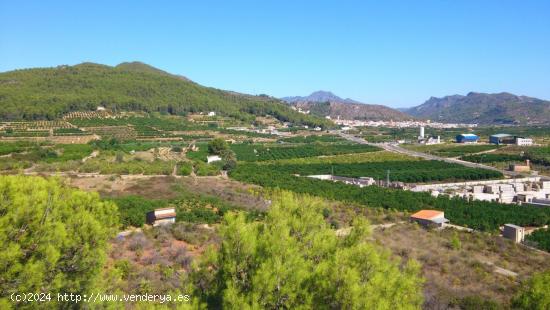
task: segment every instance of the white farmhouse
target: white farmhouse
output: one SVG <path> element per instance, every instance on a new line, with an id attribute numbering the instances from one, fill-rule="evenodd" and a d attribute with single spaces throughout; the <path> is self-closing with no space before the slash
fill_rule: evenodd
<path id="1" fill-rule="evenodd" d="M 207 156 L 207 163 L 210 163 L 220 161 L 222 160 L 220 156 L 216 155 L 209 155 L 211 156 Z"/>

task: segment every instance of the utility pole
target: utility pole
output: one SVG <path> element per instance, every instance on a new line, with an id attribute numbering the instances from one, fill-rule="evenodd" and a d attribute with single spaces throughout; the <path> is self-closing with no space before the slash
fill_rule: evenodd
<path id="1" fill-rule="evenodd" d="M 390 170 L 387 170 L 386 173 L 386 187 L 389 187 L 390 185 Z"/>

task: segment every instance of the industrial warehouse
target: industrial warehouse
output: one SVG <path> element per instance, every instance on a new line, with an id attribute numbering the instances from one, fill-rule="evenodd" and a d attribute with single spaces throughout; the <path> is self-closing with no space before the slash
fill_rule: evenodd
<path id="1" fill-rule="evenodd" d="M 500 145 L 511 145 L 526 146 L 530 146 L 533 144 L 533 140 L 530 138 L 521 137 L 508 134 L 494 134 L 489 137 L 489 142 L 493 144 Z"/>
<path id="2" fill-rule="evenodd" d="M 497 134 L 489 135 L 489 143 L 499 145 L 510 145 L 525 146 L 529 146 L 533 145 L 533 140 L 530 138 L 502 133 Z M 480 137 L 477 135 L 469 133 L 461 134 L 456 136 L 456 143 L 477 143 L 480 141 Z"/>
<path id="3" fill-rule="evenodd" d="M 474 134 L 461 134 L 456 136 L 456 142 L 459 143 L 477 143 L 479 140 L 479 136 L 478 136 Z"/>

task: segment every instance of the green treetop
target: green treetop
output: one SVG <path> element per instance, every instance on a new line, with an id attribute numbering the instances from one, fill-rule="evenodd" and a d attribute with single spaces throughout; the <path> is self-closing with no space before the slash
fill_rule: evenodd
<path id="1" fill-rule="evenodd" d="M 550 309 L 550 270 L 534 275 L 527 281 L 524 284 L 512 302 L 513 309 L 515 309 L 545 310 Z"/>
<path id="2" fill-rule="evenodd" d="M 227 142 L 224 139 L 220 138 L 215 138 L 208 143 L 208 153 L 211 154 L 216 155 L 220 155 L 225 151 L 229 150 L 229 146 Z"/>
<path id="3" fill-rule="evenodd" d="M 339 238 L 325 221 L 322 214 L 326 204 L 319 199 L 282 192 L 275 198 L 264 222 L 249 222 L 243 213 L 227 213 L 220 231 L 223 240 L 219 251 L 211 251 L 197 267 L 193 277 L 198 296 L 211 307 L 222 307 L 231 309 L 419 309 L 423 301 L 422 292 L 422 280 L 419 276 L 419 264 L 410 261 L 403 267 L 387 253 L 367 240 L 370 229 L 365 220 L 360 218 L 355 221 L 350 234 Z"/>
<path id="4" fill-rule="evenodd" d="M 37 304 L 30 303 L 17 305 L 8 300 L 11 293 L 52 293 L 52 301 L 49 305 L 55 309 L 57 293 L 85 293 L 94 286 L 104 264 L 108 240 L 114 234 L 118 221 L 116 207 L 113 203 L 101 201 L 98 195 L 70 188 L 54 178 L 48 179 L 37 177 L 13 176 L 0 176 L 0 292 L 0 308 L 8 308 L 14 306 L 18 308 L 33 307 Z"/>

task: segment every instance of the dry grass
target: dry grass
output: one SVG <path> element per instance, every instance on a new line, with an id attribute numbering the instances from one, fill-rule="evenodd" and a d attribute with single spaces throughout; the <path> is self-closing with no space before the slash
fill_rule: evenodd
<path id="1" fill-rule="evenodd" d="M 425 289 L 426 303 L 426 308 L 432 309 L 445 308 L 455 300 L 476 295 L 499 302 L 506 305 L 517 289 L 519 281 L 529 276 L 534 272 L 550 268 L 550 255 L 531 250 L 496 236 L 486 234 L 457 231 L 453 229 L 435 230 L 426 230 L 415 224 L 408 223 L 397 225 L 387 229 L 375 230 L 374 237 L 379 244 L 391 250 L 394 254 L 406 259 L 415 259 L 423 265 L 423 275 L 426 279 Z M 518 273 L 518 277 L 511 277 L 496 273 L 493 266 L 497 266 Z M 451 240 L 457 237 L 461 245 L 459 249 L 452 249 Z"/>
<path id="2" fill-rule="evenodd" d="M 120 286 L 113 289 L 121 289 L 126 292 L 141 293 L 165 293 L 182 288 L 185 283 L 187 275 L 190 270 L 192 261 L 198 256 L 202 254 L 207 246 L 219 242 L 215 229 L 198 225 L 178 223 L 170 227 L 163 227 L 147 228 L 142 231 L 136 231 L 125 237 L 120 237 L 113 240 L 109 257 L 109 268 L 117 268 L 122 274 L 123 281 L 116 284 Z M 188 242 L 195 239 L 199 244 Z"/>
<path id="3" fill-rule="evenodd" d="M 177 198 L 184 192 L 218 197 L 230 204 L 249 207 L 253 209 L 266 210 L 267 204 L 263 198 L 258 193 L 262 191 L 259 186 L 245 184 L 229 179 L 221 177 L 196 177 L 150 176 L 100 176 L 92 177 L 78 177 L 70 178 L 71 185 L 87 191 L 98 191 L 103 197 L 114 197 L 130 195 L 138 195 L 148 199 L 172 199 Z"/>

